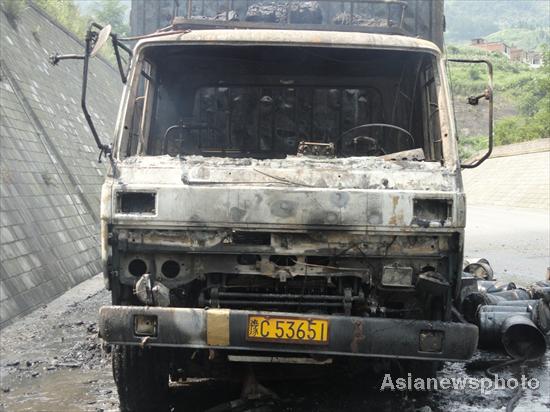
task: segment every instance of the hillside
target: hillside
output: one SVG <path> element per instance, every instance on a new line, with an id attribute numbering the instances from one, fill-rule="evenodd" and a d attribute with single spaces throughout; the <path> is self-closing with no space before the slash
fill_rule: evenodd
<path id="1" fill-rule="evenodd" d="M 505 56 L 498 53 L 487 53 L 471 47 L 447 46 L 448 58 L 476 59 L 487 58 L 494 64 L 495 138 L 496 145 L 513 143 L 541 138 L 550 137 L 550 53 L 546 53 L 544 66 L 538 69 L 532 69 L 525 64 L 509 61 Z M 486 141 L 479 136 L 487 136 L 487 106 L 483 101 L 476 107 L 465 105 L 466 96 L 481 94 L 487 85 L 487 73 L 484 66 L 449 63 L 449 77 L 453 94 L 462 154 L 466 156 L 484 147 Z"/>
<path id="2" fill-rule="evenodd" d="M 448 43 L 462 43 L 477 37 L 484 37 L 494 33 L 508 29 L 523 29 L 528 32 L 517 32 L 513 34 L 516 41 L 524 41 L 517 38 L 517 34 L 523 34 L 528 33 L 528 37 L 532 36 L 531 31 L 537 32 L 537 29 L 547 29 L 550 25 L 550 2 L 542 0 L 446 0 L 445 9 L 447 26 L 446 39 Z"/>
<path id="3" fill-rule="evenodd" d="M 544 49 L 544 45 L 550 44 L 550 28 L 538 28 L 534 29 L 524 28 L 505 28 L 507 29 L 500 30 L 485 37 L 486 40 L 491 41 L 501 41 L 511 46 L 521 48 L 525 50 L 536 50 L 541 51 Z"/>
<path id="4" fill-rule="evenodd" d="M 445 5 L 447 28 L 446 35 L 447 51 L 450 58 L 487 58 L 494 64 L 495 140 L 496 145 L 550 137 L 550 56 L 548 52 L 550 43 L 550 1 L 538 0 L 446 0 Z M 482 103 L 474 108 L 465 104 L 467 96 L 482 93 L 487 84 L 487 75 L 483 66 L 450 64 L 449 75 L 455 99 L 454 103 L 462 156 L 466 156 L 486 146 L 486 139 L 482 137 L 487 135 L 487 105 Z M 499 53 L 488 53 L 468 46 L 472 38 L 484 38 L 489 41 L 501 41 L 510 46 L 530 50 L 546 51 L 544 67 L 535 70 L 524 64 L 512 62 Z"/>

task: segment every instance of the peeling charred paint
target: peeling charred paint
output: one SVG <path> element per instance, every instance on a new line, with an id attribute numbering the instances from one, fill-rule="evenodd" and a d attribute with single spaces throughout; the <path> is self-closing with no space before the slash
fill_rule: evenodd
<path id="1" fill-rule="evenodd" d="M 359 351 L 359 346 L 366 338 L 364 334 L 363 327 L 363 323 L 358 321 L 357 320 L 354 324 L 353 338 L 350 345 L 351 351 L 353 353 L 358 353 Z"/>
<path id="2" fill-rule="evenodd" d="M 373 158 L 319 159 L 307 159 L 295 157 L 279 160 L 204 158 L 195 156 L 179 158 L 162 156 L 157 157 L 131 157 L 120 163 L 119 176 L 114 182 L 114 191 L 118 192 L 128 187 L 135 187 L 145 191 L 155 192 L 158 199 L 158 210 L 155 216 L 138 218 L 149 225 L 195 226 L 199 223 L 209 227 L 248 224 L 271 227 L 344 226 L 350 229 L 368 226 L 377 227 L 400 227 L 423 226 L 414 214 L 413 205 L 419 199 L 447 202 L 452 206 L 444 220 L 448 227 L 463 228 L 465 216 L 459 212 L 464 199 L 456 183 L 456 175 L 437 163 L 396 162 Z M 135 222 L 137 218 L 130 213 L 116 213 L 113 218 L 119 222 Z M 316 185 L 323 182 L 322 188 Z"/>

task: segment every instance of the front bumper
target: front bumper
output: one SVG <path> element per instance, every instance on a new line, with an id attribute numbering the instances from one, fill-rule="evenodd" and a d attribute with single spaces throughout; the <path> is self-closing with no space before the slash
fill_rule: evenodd
<path id="1" fill-rule="evenodd" d="M 478 329 L 475 325 L 458 323 L 435 321 L 314 315 L 315 318 L 329 319 L 329 337 L 327 345 L 313 345 L 289 343 L 263 342 L 250 341 L 246 339 L 248 320 L 248 315 L 285 316 L 308 319 L 313 315 L 289 313 L 262 312 L 241 310 L 176 308 L 127 306 L 105 306 L 100 309 L 99 331 L 100 337 L 110 344 L 133 345 L 144 345 L 158 347 L 219 349 L 235 351 L 262 351 L 284 353 L 297 353 L 352 356 L 405 358 L 431 360 L 466 360 L 470 358 L 477 347 L 478 337 Z M 136 336 L 135 331 L 135 318 L 139 315 L 155 316 L 157 322 L 155 336 Z"/>

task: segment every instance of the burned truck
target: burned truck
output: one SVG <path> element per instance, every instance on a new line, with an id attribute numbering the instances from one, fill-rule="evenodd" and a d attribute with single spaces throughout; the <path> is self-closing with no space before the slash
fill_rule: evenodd
<path id="1" fill-rule="evenodd" d="M 192 377 L 234 377 L 254 366 L 277 363 L 322 368 L 349 364 L 366 370 L 375 362 L 397 362 L 416 374 L 432 374 L 440 361 L 469 359 L 478 345 L 478 327 L 461 321 L 454 308 L 461 288 L 465 217 L 465 201 L 460 168 L 477 166 L 490 152 L 471 165 L 460 164 L 445 59 L 441 50 L 444 19 L 441 1 L 368 1 L 270 2 L 186 2 L 170 27 L 141 37 L 133 49 L 106 28 L 93 24 L 86 39 L 85 76 L 89 59 L 110 38 L 125 86 L 112 147 L 101 142 L 89 118 L 96 142 L 111 163 L 101 196 L 101 244 L 106 285 L 112 294 L 112 305 L 100 309 L 100 337 L 113 348 L 113 369 L 123 410 L 161 410 L 170 381 Z M 469 103 L 473 104 L 492 97 L 490 85 Z M 54 56 L 56 61 L 76 56 Z M 126 67 L 122 54 L 130 56 Z"/>

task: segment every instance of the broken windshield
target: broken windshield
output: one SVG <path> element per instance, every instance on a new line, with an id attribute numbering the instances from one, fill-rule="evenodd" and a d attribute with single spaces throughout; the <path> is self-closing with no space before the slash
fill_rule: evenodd
<path id="1" fill-rule="evenodd" d="M 417 149 L 421 150 L 425 160 L 441 160 L 437 95 L 438 82 L 435 57 L 424 53 L 399 51 L 301 47 L 261 46 L 182 46 L 156 46 L 146 50 L 144 68 L 135 103 L 135 113 L 127 118 L 129 132 L 123 146 L 126 155 L 190 155 L 265 158 L 284 158 L 289 155 L 296 155 L 302 143 L 320 143 L 333 145 L 333 155 L 339 157 L 362 156 L 380 156 Z"/>

